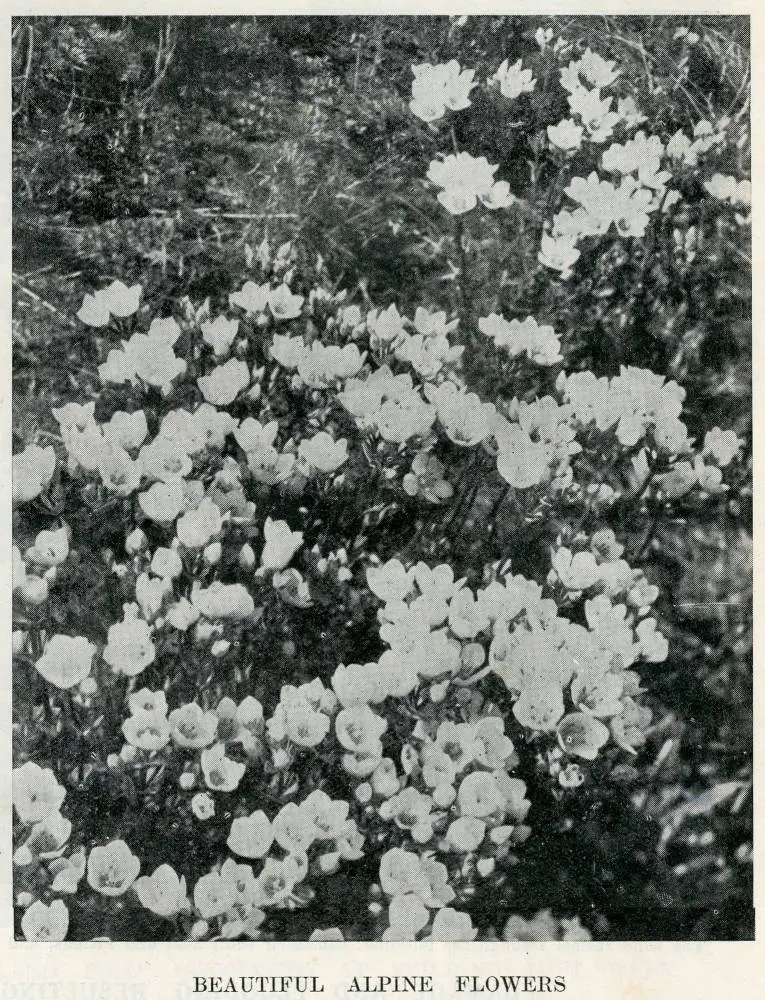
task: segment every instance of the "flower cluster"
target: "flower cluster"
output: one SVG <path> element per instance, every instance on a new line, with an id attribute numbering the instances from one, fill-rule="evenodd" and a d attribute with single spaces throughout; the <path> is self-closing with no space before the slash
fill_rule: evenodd
<path id="1" fill-rule="evenodd" d="M 473 81 L 474 70 L 462 70 L 457 60 L 452 60 L 447 63 L 434 65 L 427 63 L 411 66 L 414 77 L 412 85 L 412 99 L 409 106 L 412 113 L 425 122 L 431 123 L 443 118 L 447 110 L 458 111 L 470 106 L 469 93 L 475 85 Z"/>
<path id="2" fill-rule="evenodd" d="M 441 161 L 434 160 L 430 165 L 427 176 L 432 183 L 441 189 L 436 197 L 451 215 L 461 215 L 475 208 L 479 201 L 486 207 L 492 210 L 506 208 L 515 202 L 515 197 L 510 191 L 509 183 L 505 181 L 497 181 L 493 178 L 499 166 L 490 164 L 485 157 L 474 157 L 465 151 L 454 154 L 450 154 Z"/>
<path id="3" fill-rule="evenodd" d="M 276 939 L 288 927 L 315 941 L 367 935 L 395 941 L 585 940 L 590 930 L 545 910 L 492 927 L 476 902 L 478 893 L 501 894 L 536 827 L 538 795 L 552 810 L 640 751 L 652 720 L 644 695 L 653 667 L 670 656 L 657 586 L 627 521 L 649 524 L 677 501 L 711 504 L 744 444 L 733 431 L 714 427 L 695 442 L 684 421 L 685 390 L 664 375 L 626 364 L 609 377 L 566 365 L 570 333 L 546 301 L 536 317 L 509 305 L 496 288 L 476 309 L 369 301 L 350 302 L 321 269 L 299 268 L 290 243 L 272 253 L 267 239 L 248 257 L 249 279 L 215 306 L 182 301 L 170 316 L 154 316 L 141 285 L 113 284 L 84 298 L 77 317 L 103 339 L 100 398 L 57 406 L 55 445 L 29 444 L 13 456 L 13 653 L 29 701 L 15 730 L 13 859 L 20 933 L 30 941 L 89 935 L 94 911 L 167 921 L 165 935 L 190 940 Z M 567 276 L 589 240 L 642 239 L 657 216 L 678 202 L 682 171 L 719 148 L 728 123 L 700 123 L 693 138 L 650 131 L 633 99 L 605 93 L 622 82 L 617 65 L 588 48 L 578 53 L 540 28 L 536 41 L 571 115 L 538 136 L 538 153 L 567 172 L 552 207 L 519 203 L 490 161 L 459 150 L 434 155 L 427 176 L 454 222 L 456 248 L 468 256 L 467 230 L 490 224 L 477 205 L 534 220 L 532 244 L 548 281 Z M 543 75 L 508 59 L 483 83 L 455 61 L 415 66 L 410 106 L 423 142 L 444 138 L 435 122 L 470 107 L 475 88 L 487 86 L 490 101 L 532 102 Z M 304 922 L 344 877 L 369 881 L 350 918 L 307 929 Z M 707 193 L 736 209 L 750 206 L 751 184 L 715 172 L 705 184 Z M 130 803 L 103 823 L 82 807 L 92 788 L 107 803 Z M 472 370 L 486 350 L 491 378 L 476 381 Z M 492 535 L 500 520 L 510 527 L 496 544 Z M 499 385 L 488 400 L 481 385 Z"/>

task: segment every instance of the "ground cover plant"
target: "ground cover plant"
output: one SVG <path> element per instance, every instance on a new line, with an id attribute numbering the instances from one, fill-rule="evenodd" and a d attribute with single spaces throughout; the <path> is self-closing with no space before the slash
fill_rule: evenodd
<path id="1" fill-rule="evenodd" d="M 303 34 L 280 19 L 158 19 L 68 19 L 18 22 L 15 159 L 20 253 L 38 190 L 61 241 L 76 238 L 77 270 L 16 268 L 14 516 L 14 864 L 17 934 L 28 940 L 503 940 L 748 936 L 751 851 L 748 640 L 748 260 L 750 213 L 747 40 L 736 19 L 330 18 Z M 56 95 L 74 63 L 82 79 L 112 80 L 114 113 L 106 143 L 79 82 L 63 111 Z M 226 153 L 189 186 L 201 141 L 178 116 L 192 96 Z M 33 153 L 52 126 L 65 131 L 63 166 L 46 168 Z M 251 87 L 260 59 L 278 49 L 284 72 L 262 93 Z M 243 47 L 250 55 L 220 88 L 209 80 Z M 213 53 L 192 78 L 193 44 Z M 255 168 L 243 135 L 260 128 Z"/>

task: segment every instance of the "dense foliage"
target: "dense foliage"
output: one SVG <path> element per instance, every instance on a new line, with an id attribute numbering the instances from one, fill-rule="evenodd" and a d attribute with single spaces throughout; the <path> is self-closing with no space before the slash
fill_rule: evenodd
<path id="1" fill-rule="evenodd" d="M 504 18 L 150 19 L 22 19 L 14 27 L 16 251 L 14 525 L 14 856 L 19 933 L 28 938 L 492 939 L 748 936 L 751 862 L 748 523 L 749 278 L 748 83 L 744 26 L 734 19 L 530 19 Z"/>

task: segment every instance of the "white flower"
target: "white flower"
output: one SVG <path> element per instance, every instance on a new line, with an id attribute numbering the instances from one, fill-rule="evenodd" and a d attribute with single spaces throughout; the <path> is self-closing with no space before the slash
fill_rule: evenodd
<path id="1" fill-rule="evenodd" d="M 58 408 L 52 408 L 52 414 L 59 424 L 62 433 L 72 428 L 82 430 L 94 421 L 95 401 L 84 404 L 69 402 Z"/>
<path id="2" fill-rule="evenodd" d="M 12 770 L 12 797 L 13 805 L 22 823 L 29 824 L 38 823 L 57 811 L 63 803 L 66 793 L 64 787 L 59 784 L 52 770 L 48 768 L 43 769 L 31 760 Z"/>
<path id="3" fill-rule="evenodd" d="M 447 336 L 459 326 L 459 319 L 455 319 L 449 322 L 446 321 L 446 313 L 442 311 L 431 313 L 419 305 L 415 310 L 414 325 L 418 333 L 425 337 Z"/>
<path id="4" fill-rule="evenodd" d="M 278 421 L 272 420 L 264 425 L 254 417 L 247 417 L 234 431 L 234 437 L 241 448 L 246 452 L 253 452 L 265 447 L 273 446 L 279 427 Z"/>
<path id="5" fill-rule="evenodd" d="M 181 335 L 181 329 L 177 321 L 172 317 L 153 319 L 149 327 L 147 334 L 150 338 L 154 338 L 163 341 L 169 346 L 173 346 Z"/>
<path id="6" fill-rule="evenodd" d="M 667 639 L 657 631 L 656 619 L 646 618 L 639 623 L 636 629 L 637 637 L 640 643 L 642 656 L 649 662 L 663 662 L 667 657 L 669 649 Z"/>
<path id="7" fill-rule="evenodd" d="M 50 862 L 48 866 L 50 874 L 54 876 L 50 889 L 55 893 L 73 894 L 77 892 L 80 881 L 84 877 L 86 868 L 86 855 L 83 849 L 66 858 L 60 857 Z"/>
<path id="8" fill-rule="evenodd" d="M 212 818 L 215 814 L 215 801 L 207 792 L 199 792 L 193 796 L 190 803 L 192 812 L 196 818 L 202 821 Z"/>
<path id="9" fill-rule="evenodd" d="M 412 588 L 412 574 L 410 570 L 406 570 L 401 562 L 396 559 L 392 559 L 381 566 L 368 566 L 366 573 L 366 579 L 369 589 L 381 600 L 386 603 L 404 600 Z"/>
<path id="10" fill-rule="evenodd" d="M 582 206 L 583 211 L 580 217 L 582 234 L 593 235 L 605 234 L 613 224 L 621 234 L 627 236 L 643 236 L 649 222 L 649 215 L 658 208 L 653 191 L 628 176 L 622 179 L 618 188 L 607 181 L 601 181 L 594 171 L 587 178 L 575 177 L 564 192 Z"/>
<path id="11" fill-rule="evenodd" d="M 23 452 L 13 455 L 11 474 L 12 478 L 11 489 L 12 502 L 14 506 L 18 504 L 27 502 L 39 496 L 50 485 L 56 466 L 55 450 L 51 447 L 41 448 L 35 445 L 30 445 L 25 448 Z"/>
<path id="12" fill-rule="evenodd" d="M 307 349 L 302 336 L 293 336 L 274 334 L 271 345 L 270 354 L 273 360 L 286 369 L 292 370 L 298 367 L 303 356 Z"/>
<path id="13" fill-rule="evenodd" d="M 243 309 L 249 314 L 255 314 L 264 312 L 268 302 L 269 284 L 258 285 L 251 281 L 248 281 L 239 292 L 229 294 L 229 303 L 233 306 L 237 306 Z"/>
<path id="14" fill-rule="evenodd" d="M 285 521 L 274 521 L 268 516 L 264 526 L 265 545 L 261 555 L 261 565 L 258 573 L 270 570 L 282 570 L 287 564 L 303 543 L 303 532 L 293 532 Z"/>
<path id="15" fill-rule="evenodd" d="M 185 450 L 167 436 L 161 434 L 152 441 L 141 448 L 137 460 L 138 467 L 146 478 L 153 481 L 168 482 L 179 479 L 190 474 L 192 467 L 192 462 Z"/>
<path id="16" fill-rule="evenodd" d="M 77 313 L 77 318 L 87 326 L 96 327 L 102 327 L 108 325 L 110 318 L 110 314 L 109 309 L 103 297 L 100 293 L 97 292 L 93 295 L 85 294 L 80 309 Z"/>
<path id="17" fill-rule="evenodd" d="M 132 677 L 140 673 L 155 660 L 155 648 L 151 638 L 151 629 L 147 622 L 137 618 L 127 618 L 121 622 L 115 623 L 109 628 L 107 645 L 103 653 L 104 660 L 112 666 L 115 671 Z"/>
<path id="18" fill-rule="evenodd" d="M 299 456 L 307 465 L 322 473 L 330 473 L 336 471 L 347 459 L 348 452 L 346 439 L 335 440 L 330 434 L 324 431 L 320 431 L 311 438 L 301 441 L 298 451 Z"/>
<path id="19" fill-rule="evenodd" d="M 436 417 L 436 408 L 423 400 L 418 390 L 412 389 L 395 398 L 388 398 L 371 418 L 376 425 L 381 437 L 387 441 L 400 444 L 413 438 L 424 438 L 430 430 Z"/>
<path id="20" fill-rule="evenodd" d="M 242 857 L 253 859 L 265 857 L 273 843 L 274 835 L 270 820 L 262 810 L 257 810 L 249 815 L 235 818 L 232 823 L 227 843 L 230 850 Z"/>
<path id="21" fill-rule="evenodd" d="M 128 355 L 124 350 L 113 349 L 108 352 L 107 361 L 98 366 L 99 378 L 103 384 L 121 384 L 132 378 L 134 370 Z"/>
<path id="22" fill-rule="evenodd" d="M 177 536 L 180 543 L 188 548 L 201 548 L 205 546 L 217 535 L 221 532 L 223 521 L 220 509 L 215 502 L 208 498 L 204 498 L 196 510 L 189 511 L 178 519 L 176 527 Z"/>
<path id="23" fill-rule="evenodd" d="M 708 181 L 704 182 L 704 187 L 715 199 L 727 201 L 733 204 L 751 205 L 751 182 L 745 180 L 738 182 L 735 177 L 717 173 Z"/>
<path id="24" fill-rule="evenodd" d="M 431 929 L 429 940 L 454 942 L 475 940 L 477 933 L 477 929 L 473 927 L 470 915 L 456 910 L 450 907 L 444 907 L 436 912 Z"/>
<path id="25" fill-rule="evenodd" d="M 383 941 L 414 941 L 417 933 L 429 922 L 429 912 L 419 897 L 412 893 L 402 895 L 397 895 L 392 898 L 389 905 L 388 916 L 390 927 L 383 933 Z"/>
<path id="26" fill-rule="evenodd" d="M 52 636 L 47 642 L 42 656 L 36 661 L 35 666 L 38 671 L 48 682 L 61 689 L 68 689 L 78 684 L 90 673 L 95 646 L 84 638 L 58 634 Z"/>
<path id="27" fill-rule="evenodd" d="M 134 334 L 125 346 L 125 363 L 129 378 L 137 377 L 147 384 L 160 389 L 165 396 L 169 393 L 173 380 L 186 372 L 186 362 L 175 355 L 172 346 L 165 340 L 143 334 Z"/>
<path id="28" fill-rule="evenodd" d="M 224 364 L 216 366 L 209 375 L 198 377 L 197 383 L 206 401 L 216 406 L 226 406 L 234 401 L 239 394 L 250 385 L 251 378 L 249 368 L 245 362 L 233 358 Z"/>
<path id="29" fill-rule="evenodd" d="M 324 929 L 317 928 L 311 932 L 308 940 L 314 942 L 314 941 L 323 942 L 337 942 L 345 940 L 343 932 L 337 927 Z"/>
<path id="30" fill-rule="evenodd" d="M 252 596 L 242 584 L 225 584 L 219 581 L 214 581 L 207 589 L 197 588 L 192 591 L 191 602 L 198 611 L 209 619 L 230 619 L 241 620 L 251 616 L 254 611 L 254 602 Z"/>
<path id="31" fill-rule="evenodd" d="M 150 751 L 158 751 L 167 745 L 171 737 L 171 729 L 169 721 L 160 713 L 156 711 L 139 711 L 133 713 L 123 722 L 122 731 L 127 743 L 135 747 Z"/>
<path id="32" fill-rule="evenodd" d="M 665 148 L 659 137 L 655 135 L 646 136 L 643 131 L 639 131 L 632 139 L 623 144 L 614 143 L 604 151 L 601 161 L 603 170 L 622 174 L 637 173 L 643 183 L 649 186 L 655 186 L 650 180 L 660 174 L 661 162 L 665 152 Z M 670 174 L 663 174 L 662 179 L 669 180 Z"/>
<path id="33" fill-rule="evenodd" d="M 139 574 L 136 580 L 135 598 L 145 619 L 150 622 L 160 613 L 165 597 L 173 589 L 168 579 L 151 577 L 146 572 Z"/>
<path id="34" fill-rule="evenodd" d="M 35 544 L 26 550 L 25 557 L 28 561 L 42 567 L 52 567 L 60 565 L 66 560 L 69 552 L 69 538 L 66 526 L 57 530 L 51 531 L 44 530 L 39 532 L 35 539 Z"/>
<path id="35" fill-rule="evenodd" d="M 126 318 L 134 314 L 138 309 L 142 291 L 142 287 L 138 284 L 129 287 L 119 280 L 115 280 L 107 288 L 96 293 L 109 310 L 110 314 L 119 318 Z"/>
<path id="36" fill-rule="evenodd" d="M 227 792 L 236 789 L 245 771 L 245 765 L 227 758 L 225 754 L 225 744 L 218 743 L 202 752 L 199 759 L 207 787 L 214 791 Z"/>
<path id="37" fill-rule="evenodd" d="M 21 925 L 25 940 L 30 941 L 61 942 L 65 940 L 68 931 L 69 921 L 68 910 L 63 900 L 55 899 L 48 906 L 39 900 L 32 903 L 26 910 L 22 918 Z"/>
<path id="38" fill-rule="evenodd" d="M 305 297 L 293 294 L 287 284 L 283 283 L 277 287 L 269 290 L 268 295 L 268 307 L 274 319 L 282 321 L 300 317 Z"/>
<path id="39" fill-rule="evenodd" d="M 98 456 L 98 471 L 105 486 L 119 496 L 126 497 L 139 488 L 141 481 L 141 470 L 137 462 L 133 461 L 127 451 L 119 445 L 112 443 L 105 443 Z"/>
<path id="40" fill-rule="evenodd" d="M 318 832 L 310 812 L 303 810 L 301 806 L 292 802 L 284 805 L 275 817 L 272 826 L 274 839 L 279 846 L 289 854 L 297 855 L 306 853 L 314 841 Z"/>
<path id="41" fill-rule="evenodd" d="M 138 498 L 141 509 L 152 520 L 162 523 L 171 523 L 186 506 L 186 495 L 183 481 L 175 479 L 168 482 L 156 482 L 147 491 L 139 494 Z"/>
<path id="42" fill-rule="evenodd" d="M 607 726 L 588 712 L 569 713 L 558 723 L 557 730 L 558 741 L 562 749 L 569 754 L 578 756 L 588 760 L 594 760 L 600 750 L 610 738 L 610 732 Z"/>
<path id="43" fill-rule="evenodd" d="M 352 705 L 341 710 L 335 720 L 335 730 L 338 741 L 345 749 L 357 754 L 364 754 L 372 747 L 376 748 L 380 737 L 387 728 L 387 721 L 374 713 L 368 705 Z"/>
<path id="44" fill-rule="evenodd" d="M 376 663 L 370 663 L 365 665 L 358 664 L 338 665 L 332 677 L 332 687 L 341 704 L 345 707 L 355 704 L 361 704 L 370 703 L 377 704 L 383 701 L 389 694 L 386 672 Z"/>
<path id="45" fill-rule="evenodd" d="M 156 869 L 151 876 L 144 876 L 137 879 L 133 886 L 140 903 L 146 908 L 161 917 L 172 917 L 188 907 L 187 897 L 186 882 L 184 877 L 179 877 L 173 868 L 167 864 L 163 864 Z"/>
<path id="46" fill-rule="evenodd" d="M 175 549 L 160 547 L 154 552 L 150 566 L 151 572 L 163 579 L 174 579 L 181 575 L 183 568 L 182 561 L 178 553 Z"/>
<path id="47" fill-rule="evenodd" d="M 483 403 L 475 393 L 462 392 L 451 382 L 445 381 L 438 386 L 426 385 L 426 393 L 431 403 L 436 406 L 438 418 L 450 440 L 463 447 L 473 447 L 485 439 L 490 433 L 491 423 L 496 411 L 492 403 Z"/>
<path id="48" fill-rule="evenodd" d="M 616 61 L 607 61 L 588 47 L 578 61 L 573 61 L 561 71 L 561 82 L 564 87 L 571 92 L 582 89 L 583 81 L 597 91 L 611 85 L 618 77 L 621 71 L 615 69 Z"/>
<path id="49" fill-rule="evenodd" d="M 90 886 L 101 894 L 112 897 L 124 894 L 134 882 L 140 870 L 140 862 L 123 840 L 115 840 L 105 845 L 94 847 L 90 853 L 87 865 L 87 879 Z"/>
<path id="50" fill-rule="evenodd" d="M 210 745 L 215 739 L 219 721 L 217 714 L 213 711 L 204 711 L 195 701 L 184 705 L 170 713 L 169 718 L 172 739 L 179 746 L 185 747 L 200 748 Z"/>
<path id="51" fill-rule="evenodd" d="M 132 413 L 119 411 L 114 414 L 108 424 L 104 425 L 103 430 L 105 439 L 124 449 L 132 449 L 140 447 L 148 432 L 146 417 L 142 409 Z"/>
<path id="52" fill-rule="evenodd" d="M 216 356 L 224 356 L 230 349 L 238 333 L 239 321 L 234 319 L 229 319 L 221 315 L 211 322 L 205 322 L 200 325 L 204 342 L 211 346 Z"/>
<path id="53" fill-rule="evenodd" d="M 499 84 L 500 90 L 503 96 L 512 99 L 516 98 L 523 93 L 532 91 L 536 84 L 531 70 L 523 70 L 521 58 L 511 66 L 506 58 L 501 64 L 491 79 Z"/>
<path id="54" fill-rule="evenodd" d="M 363 358 L 356 344 L 347 344 L 342 348 L 337 345 L 324 345 L 315 340 L 309 349 L 303 351 L 298 361 L 298 373 L 303 382 L 311 388 L 325 388 L 355 375 L 363 365 Z"/>
<path id="55" fill-rule="evenodd" d="M 168 608 L 165 617 L 166 622 L 179 631 L 185 631 L 199 619 L 199 612 L 192 605 L 188 599 L 182 597 L 175 603 Z"/>
<path id="56" fill-rule="evenodd" d="M 370 310 L 366 318 L 367 329 L 372 336 L 382 343 L 393 343 L 405 335 L 404 317 L 399 314 L 396 304 L 392 303 L 386 310 Z"/>
<path id="57" fill-rule="evenodd" d="M 125 318 L 134 314 L 138 309 L 142 289 L 140 285 L 135 285 L 129 288 L 120 281 L 115 280 L 111 285 L 90 295 L 86 294 L 81 307 L 77 315 L 80 320 L 87 325 L 97 327 L 105 326 L 109 321 L 111 315 L 121 318 Z"/>
<path id="58" fill-rule="evenodd" d="M 538 260 L 544 266 L 561 273 L 561 277 L 566 278 L 570 276 L 572 267 L 580 257 L 580 252 L 576 247 L 576 236 L 554 236 L 547 232 L 543 232 L 541 239 L 540 250 L 538 254 Z"/>
<path id="59" fill-rule="evenodd" d="M 140 711 L 147 712 L 153 712 L 163 716 L 167 714 L 167 704 L 165 695 L 163 691 L 158 691 L 154 692 L 146 688 L 143 688 L 128 697 L 128 702 L 131 713 L 135 713 Z"/>
<path id="60" fill-rule="evenodd" d="M 427 176 L 430 181 L 443 189 L 438 193 L 438 200 L 451 214 L 458 215 L 473 209 L 480 199 L 488 208 L 505 207 L 508 202 L 509 189 L 505 191 L 505 186 L 493 194 L 495 186 L 494 175 L 498 168 L 489 164 L 485 157 L 475 158 L 465 151 L 458 154 L 450 154 L 442 161 L 433 160 L 429 167 Z"/>
<path id="61" fill-rule="evenodd" d="M 442 118 L 447 108 L 454 111 L 470 107 L 469 93 L 473 86 L 474 70 L 461 70 L 460 64 L 454 59 L 447 63 L 434 65 L 427 63 L 411 66 L 415 78 L 412 84 L 412 100 L 409 105 L 411 112 L 424 121 L 433 122 Z"/>
<path id="62" fill-rule="evenodd" d="M 733 430 L 723 431 L 717 426 L 705 434 L 703 450 L 703 457 L 712 459 L 721 467 L 725 467 L 736 458 L 743 444 Z"/>
<path id="63" fill-rule="evenodd" d="M 562 360 L 560 349 L 560 341 L 551 326 L 540 326 L 531 315 L 522 321 L 515 319 L 508 321 L 498 314 L 491 314 L 487 317 L 478 319 L 479 330 L 492 339 L 497 347 L 506 349 L 511 357 L 525 352 L 530 360 L 545 366 L 551 366 Z"/>
<path id="64" fill-rule="evenodd" d="M 581 145 L 584 133 L 584 129 L 579 125 L 570 119 L 564 119 L 556 125 L 547 126 L 547 134 L 549 139 L 552 144 L 565 151 L 570 151 L 579 149 Z"/>

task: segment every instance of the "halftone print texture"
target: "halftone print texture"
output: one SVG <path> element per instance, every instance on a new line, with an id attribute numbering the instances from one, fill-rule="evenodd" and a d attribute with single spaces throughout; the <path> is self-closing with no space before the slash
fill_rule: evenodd
<path id="1" fill-rule="evenodd" d="M 13 524 L 13 865 L 16 938 L 32 941 L 461 941 L 741 939 L 752 937 L 750 53 L 748 19 L 728 16 L 211 17 L 22 17 L 13 22 L 14 371 Z"/>

